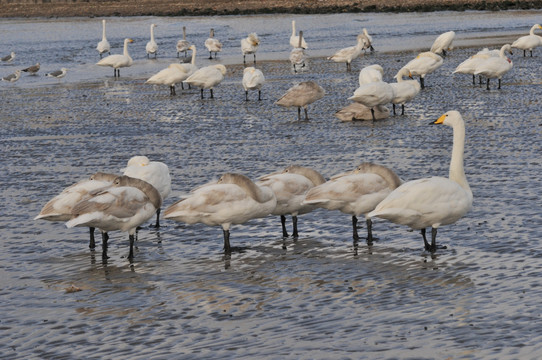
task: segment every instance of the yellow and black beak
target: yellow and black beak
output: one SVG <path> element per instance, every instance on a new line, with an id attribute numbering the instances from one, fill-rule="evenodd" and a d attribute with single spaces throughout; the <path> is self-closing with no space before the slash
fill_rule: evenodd
<path id="1" fill-rule="evenodd" d="M 441 116 L 436 120 L 429 123 L 431 125 L 442 124 L 446 118 L 447 116 L 447 114 L 444 114 Z"/>

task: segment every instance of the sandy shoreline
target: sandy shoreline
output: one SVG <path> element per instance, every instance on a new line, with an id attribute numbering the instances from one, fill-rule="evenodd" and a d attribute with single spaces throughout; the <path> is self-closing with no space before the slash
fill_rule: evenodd
<path id="1" fill-rule="evenodd" d="M 172 0 L 141 0 L 137 1 L 123 0 L 90 0 L 84 1 L 78 0 L 68 1 L 52 0 L 45 2 L 41 0 L 0 0 L 0 17 L 6 18 L 13 17 L 68 17 L 81 16 L 85 17 L 108 16 L 198 16 L 285 13 L 306 14 L 354 12 L 414 12 L 451 10 L 455 11 L 478 10 L 542 9 L 542 0 L 521 0 L 517 1 L 509 0 L 393 0 L 384 2 L 377 0 L 354 1 L 350 0 L 277 0 L 270 1 L 254 0 L 215 0 L 204 2 L 193 0 L 176 1 Z"/>

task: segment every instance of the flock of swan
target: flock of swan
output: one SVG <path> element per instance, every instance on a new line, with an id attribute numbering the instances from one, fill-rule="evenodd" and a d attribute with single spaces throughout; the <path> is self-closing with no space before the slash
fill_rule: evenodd
<path id="1" fill-rule="evenodd" d="M 359 241 L 358 217 L 364 215 L 367 226 L 367 242 L 372 244 L 372 219 L 379 218 L 420 230 L 426 251 L 435 252 L 437 230 L 440 226 L 454 223 L 472 209 L 473 197 L 463 167 L 465 126 L 462 116 L 458 111 L 449 111 L 430 124 L 452 126 L 453 143 L 448 177 L 430 177 L 404 182 L 389 168 L 374 163 L 362 163 L 356 169 L 335 175 L 326 180 L 317 170 L 299 165 L 293 165 L 274 173 L 264 175 L 254 180 L 240 173 L 225 173 L 217 180 L 194 188 L 187 196 L 175 202 L 164 210 L 162 218 L 189 224 L 200 223 L 223 228 L 224 252 L 231 253 L 230 236 L 231 226 L 271 215 L 280 216 L 283 236 L 287 238 L 286 216 L 292 216 L 293 237 L 298 237 L 297 217 L 318 208 L 341 211 L 351 217 L 354 241 Z M 134 257 L 133 245 L 138 227 L 156 215 L 156 227 L 160 226 L 161 207 L 171 191 L 171 178 L 167 165 L 141 156 L 133 156 L 121 175 L 99 172 L 67 188 L 47 203 L 35 219 L 66 222 L 67 227 L 90 227 L 90 247 L 95 248 L 94 229 L 99 229 L 102 234 L 103 257 L 107 256 L 108 233 L 112 231 L 128 232 L 130 244 L 129 259 Z M 446 52 L 451 50 L 455 33 L 450 31 L 438 37 L 429 51 L 422 53 L 402 67 L 396 75 L 397 83 L 389 84 L 382 80 L 383 68 L 376 64 L 364 67 L 359 73 L 359 86 L 350 98 L 355 103 L 338 112 L 347 119 L 359 118 L 359 113 L 369 109 L 373 121 L 387 114 L 386 104 L 401 105 L 404 115 L 404 104 L 414 98 L 424 87 L 424 78 L 441 66 Z M 213 89 L 226 75 L 226 66 L 218 64 L 198 69 L 195 63 L 197 47 L 186 40 L 186 29 L 183 27 L 183 39 L 177 43 L 177 54 L 192 50 L 191 63 L 172 64 L 148 79 L 146 83 L 170 86 L 170 94 L 175 95 L 175 85 L 183 82 L 201 88 L 201 98 L 206 88 L 213 98 Z M 486 77 L 489 90 L 489 79 L 496 78 L 500 81 L 503 75 L 511 69 L 513 63 L 505 55 L 513 47 L 531 51 L 537 46 L 542 46 L 542 38 L 533 32 L 542 27 L 537 24 L 531 30 L 531 34 L 505 46 L 498 51 L 483 50 L 460 64 L 454 72 L 481 76 Z M 291 88 L 275 103 L 281 106 L 298 108 L 298 118 L 303 107 L 307 118 L 307 105 L 325 96 L 325 90 L 313 81 L 303 81 Z M 345 62 L 350 72 L 350 63 L 365 50 L 373 50 L 372 40 L 365 29 L 358 37 L 356 45 L 340 50 L 328 59 L 338 62 Z M 252 66 L 244 68 L 242 83 L 248 100 L 248 90 L 258 90 L 258 99 L 261 99 L 261 87 L 265 80 L 263 72 Z M 132 61 L 128 53 L 128 45 L 132 40 L 124 40 L 124 55 L 110 55 L 101 59 L 97 65 L 113 67 L 115 77 L 120 76 L 119 68 L 130 66 Z M 304 56 L 304 51 L 308 46 L 301 31 L 297 33 L 293 21 L 290 42 L 294 51 Z M 259 42 L 257 35 L 252 32 L 241 44 L 244 63 L 248 54 L 255 55 Z M 206 44 L 210 54 L 219 52 L 222 46 L 212 30 Z M 105 19 L 103 25 L 103 39 L 96 47 L 101 57 L 110 50 L 105 34 Z M 147 54 L 156 56 L 158 49 L 151 24 L 151 40 L 146 48 Z M 431 227 L 431 241 L 426 238 L 426 230 Z M 411 78 L 419 76 L 420 82 Z"/>

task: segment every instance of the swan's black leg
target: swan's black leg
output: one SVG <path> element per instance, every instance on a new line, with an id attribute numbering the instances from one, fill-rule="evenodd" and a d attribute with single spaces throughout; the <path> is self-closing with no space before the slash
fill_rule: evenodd
<path id="1" fill-rule="evenodd" d="M 353 238 L 356 243 L 359 239 L 359 237 L 357 229 L 357 224 L 358 220 L 356 216 L 354 214 L 352 217 L 352 218 Z"/>
<path id="2" fill-rule="evenodd" d="M 286 217 L 283 215 L 280 216 L 282 228 L 282 233 L 284 238 L 287 238 L 289 235 L 287 231 L 285 221 L 286 223 Z"/>
<path id="3" fill-rule="evenodd" d="M 401 115 L 404 115 L 404 104 L 402 104 L 402 111 Z"/>
<path id="4" fill-rule="evenodd" d="M 223 230 L 224 240 L 224 252 L 227 254 L 231 253 L 231 249 L 229 240 L 230 234 L 229 230 Z"/>
<path id="5" fill-rule="evenodd" d="M 425 87 L 424 82 L 424 78 L 422 77 L 420 77 L 420 81 L 421 89 L 424 89 Z"/>
<path id="6" fill-rule="evenodd" d="M 293 230 L 293 232 L 292 237 L 296 239 L 298 238 L 298 234 L 297 221 L 297 216 L 292 216 Z"/>
<path id="7" fill-rule="evenodd" d="M 129 235 L 130 248 L 129 253 L 128 259 L 132 260 L 134 257 L 134 250 L 133 252 L 134 246 L 134 242 L 135 240 L 134 235 Z"/>
<path id="8" fill-rule="evenodd" d="M 426 236 L 426 229 L 424 228 L 421 229 L 421 234 L 423 238 L 424 243 L 424 247 L 426 251 L 430 251 L 431 250 L 431 246 L 430 245 L 427 241 Z"/>
<path id="9" fill-rule="evenodd" d="M 431 248 L 430 250 L 433 254 L 436 250 L 436 244 L 437 228 L 432 228 L 432 235 Z"/>
<path id="10" fill-rule="evenodd" d="M 393 111 L 393 115 L 396 115 L 395 104 L 392 104 Z"/>
<path id="11" fill-rule="evenodd" d="M 245 91 L 245 100 L 248 101 L 248 91 L 249 90 Z"/>
<path id="12" fill-rule="evenodd" d="M 367 230 L 368 234 L 366 240 L 368 245 L 370 245 L 373 243 L 372 226 L 372 220 L 369 218 L 366 219 Z"/>
<path id="13" fill-rule="evenodd" d="M 89 227 L 90 233 L 90 238 L 89 247 L 90 249 L 94 249 L 95 247 L 95 239 L 94 234 L 95 228 L 93 227 Z"/>

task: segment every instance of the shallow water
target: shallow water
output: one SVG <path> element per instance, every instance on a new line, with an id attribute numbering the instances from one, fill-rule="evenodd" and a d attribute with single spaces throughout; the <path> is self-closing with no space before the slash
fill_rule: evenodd
<path id="1" fill-rule="evenodd" d="M 486 45 L 493 48 L 528 31 L 542 12 L 401 14 L 352 14 L 305 16 L 259 16 L 199 18 L 108 18 L 108 37 L 117 52 L 124 36 L 136 39 L 131 51 L 136 63 L 115 81 L 108 70 L 94 65 L 98 58 L 94 48 L 102 32 L 98 19 L 2 20 L 1 53 L 18 52 L 13 64 L 0 64 L 1 75 L 41 61 L 40 76 L 23 75 L 16 84 L 1 83 L 2 105 L 0 113 L 2 208 L 0 265 L 2 358 L 113 358 L 117 359 L 182 358 L 370 358 L 537 359 L 542 352 L 540 269 L 542 265 L 540 190 L 541 49 L 531 59 L 513 54 L 514 68 L 504 77 L 501 91 L 472 85 L 470 76 L 450 74 L 460 62 Z M 455 224 L 439 228 L 438 243 L 448 246 L 432 257 L 424 251 L 420 234 L 377 219 L 373 229 L 379 240 L 372 246 L 352 244 L 350 217 L 337 212 L 316 211 L 299 218 L 300 239 L 282 241 L 279 218 L 269 217 L 232 227 L 231 244 L 245 249 L 226 258 L 222 253 L 222 231 L 218 228 L 163 221 L 160 230 L 141 229 L 134 264 L 127 261 L 128 242 L 125 234 L 111 233 L 108 261 L 102 261 L 99 245 L 94 253 L 88 249 L 88 232 L 82 228 L 66 229 L 63 224 L 32 220 L 47 201 L 69 185 L 97 171 L 118 172 L 132 155 L 143 154 L 169 165 L 173 181 L 173 193 L 164 203 L 166 207 L 192 188 L 233 170 L 254 178 L 295 163 L 313 167 L 327 177 L 353 168 L 365 160 L 391 166 L 404 181 L 430 175 L 447 176 L 451 146 L 451 128 L 426 125 L 449 109 L 459 109 L 467 123 L 465 168 L 474 196 L 474 210 Z M 456 46 L 439 70 L 425 79 L 427 87 L 406 109 L 406 114 L 378 122 L 341 123 L 334 116 L 355 90 L 359 69 L 374 62 L 384 66 L 386 81 L 442 31 L 456 30 Z M 202 44 L 212 23 L 226 48 L 218 60 L 229 65 L 227 79 L 215 89 L 215 100 L 200 100 L 198 90 L 186 90 L 171 98 L 167 89 L 143 84 L 145 79 L 175 59 L 174 45 L 184 24 L 196 44 Z M 267 77 L 262 101 L 244 101 L 238 40 L 253 30 L 263 39 L 257 65 Z M 280 108 L 272 103 L 294 83 L 315 79 L 326 91 L 326 97 L 309 107 L 310 121 L 296 121 L 296 110 Z M 343 64 L 330 63 L 322 57 L 352 44 L 361 27 L 368 27 L 378 51 L 355 61 L 352 73 L 346 73 Z M 294 18 L 306 35 L 312 57 L 307 70 L 294 75 L 287 60 L 290 19 Z M 165 54 L 156 60 L 145 60 L 144 49 L 151 21 L 159 24 L 156 37 Z M 42 75 L 63 65 L 71 70 L 63 80 L 49 79 Z M 198 52 L 198 66 L 209 64 L 204 51 Z M 66 291 L 73 285 L 82 291 Z"/>

